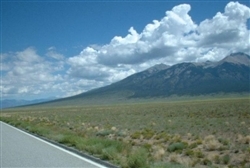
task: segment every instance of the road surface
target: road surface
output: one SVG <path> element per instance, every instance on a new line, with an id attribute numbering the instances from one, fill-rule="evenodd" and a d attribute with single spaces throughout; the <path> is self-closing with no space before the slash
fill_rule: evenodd
<path id="1" fill-rule="evenodd" d="M 66 150 L 41 139 L 38 138 L 13 127 L 2 122 L 0 122 L 0 168 L 11 168 L 16 167 L 21 168 L 19 167 L 26 168 L 50 168 L 52 167 L 69 168 L 77 167 L 82 168 L 106 168 L 106 167 L 73 153 Z"/>

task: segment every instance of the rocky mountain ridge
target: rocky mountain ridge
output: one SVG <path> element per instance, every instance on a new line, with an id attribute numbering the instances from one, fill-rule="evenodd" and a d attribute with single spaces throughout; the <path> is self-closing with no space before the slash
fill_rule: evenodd
<path id="1" fill-rule="evenodd" d="M 159 64 L 152 67 L 146 70 L 132 75 L 120 81 L 104 87 L 78 95 L 78 96 L 82 96 L 101 93 L 109 94 L 122 91 L 131 93 L 130 98 L 143 97 L 148 97 L 169 96 L 174 94 L 179 95 L 196 95 L 214 93 L 223 92 L 227 93 L 236 92 L 249 92 L 249 83 L 250 61 L 250 56 L 246 54 L 242 53 L 234 53 L 217 62 L 212 62 L 208 61 L 203 63 L 181 63 L 171 66 L 163 64 Z"/>

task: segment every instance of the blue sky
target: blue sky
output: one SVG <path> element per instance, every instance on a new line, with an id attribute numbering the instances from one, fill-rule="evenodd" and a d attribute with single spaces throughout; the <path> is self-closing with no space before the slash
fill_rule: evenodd
<path id="1" fill-rule="evenodd" d="M 1 1 L 1 70 L 2 74 L 1 93 L 3 99 L 15 98 L 20 99 L 33 99 L 51 97 L 63 97 L 73 95 L 123 79 L 127 76 L 145 69 L 158 63 L 173 64 L 185 61 L 203 61 L 208 60 L 215 61 L 222 58 L 231 52 L 244 51 L 249 52 L 249 1 L 232 2 L 228 1 L 97 1 L 20 1 Z"/>

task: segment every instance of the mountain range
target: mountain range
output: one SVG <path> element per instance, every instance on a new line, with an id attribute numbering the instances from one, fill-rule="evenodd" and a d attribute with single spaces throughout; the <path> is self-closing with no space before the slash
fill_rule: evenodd
<path id="1" fill-rule="evenodd" d="M 159 64 L 139 73 L 130 76 L 120 81 L 105 87 L 84 93 L 77 96 L 78 97 L 84 97 L 89 95 L 100 94 L 110 94 L 114 92 L 126 92 L 131 94 L 127 98 L 150 97 L 169 96 L 174 94 L 177 95 L 195 95 L 215 93 L 224 92 L 224 93 L 239 92 L 250 92 L 250 85 L 249 81 L 250 73 L 250 56 L 246 54 L 242 53 L 234 53 L 217 62 L 189 63 L 182 63 L 171 66 L 163 64 Z"/>
<path id="2" fill-rule="evenodd" d="M 222 93 L 250 93 L 250 56 L 244 53 L 234 53 L 227 56 L 223 59 L 217 62 L 208 61 L 199 63 L 193 62 L 186 62 L 177 64 L 170 66 L 163 64 L 158 64 L 150 68 L 138 73 L 136 73 L 118 82 L 74 96 L 56 100 L 45 103 L 47 105 L 51 104 L 58 105 L 68 105 L 93 104 L 104 104 L 112 101 L 115 102 L 121 102 L 134 99 L 147 98 L 157 98 L 168 97 L 173 95 L 180 96 L 186 95 L 191 96 L 211 94 Z"/>

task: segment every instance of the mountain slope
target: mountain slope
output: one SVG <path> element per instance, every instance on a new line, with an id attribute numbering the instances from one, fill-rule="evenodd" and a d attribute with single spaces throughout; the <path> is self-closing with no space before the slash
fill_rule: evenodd
<path id="1" fill-rule="evenodd" d="M 248 55 L 241 53 L 237 53 L 231 55 L 216 63 L 211 62 L 206 64 L 183 63 L 175 65 L 169 68 L 159 72 L 151 76 L 140 84 L 146 89 L 135 92 L 135 96 L 145 96 L 155 94 L 155 96 L 168 96 L 173 94 L 184 95 L 194 95 L 214 93 L 223 92 L 227 93 L 232 92 L 249 92 L 249 75 L 250 69 L 249 64 L 250 58 Z"/>
<path id="2" fill-rule="evenodd" d="M 153 68 L 159 69 L 149 73 L 150 69 L 144 71 L 130 76 L 118 82 L 106 87 L 100 89 L 93 92 L 89 92 L 89 94 L 100 93 L 100 91 L 107 93 L 116 93 L 120 91 L 125 91 L 130 92 L 130 98 L 143 97 L 150 97 L 169 96 L 174 94 L 181 95 L 196 95 L 214 93 L 222 92 L 226 93 L 237 92 L 249 92 L 249 79 L 250 65 L 249 67 L 250 58 L 248 55 L 241 53 L 236 53 L 228 56 L 218 62 L 194 63 L 182 63 L 174 65 L 170 67 L 165 66 L 164 68 L 160 69 L 156 66 Z M 87 94 L 84 93 L 80 96 L 84 96 Z"/>
<path id="3" fill-rule="evenodd" d="M 217 62 L 191 63 L 182 63 L 171 66 L 160 64 L 154 66 L 144 71 L 132 75 L 120 81 L 107 86 L 89 91 L 75 96 L 53 101 L 56 102 L 65 102 L 68 104 L 79 104 L 83 103 L 86 104 L 95 102 L 96 103 L 104 103 L 112 101 L 121 101 L 134 98 L 164 97 L 174 95 L 196 95 L 216 93 L 221 93 L 250 92 L 250 56 L 243 53 L 234 53 Z"/>

